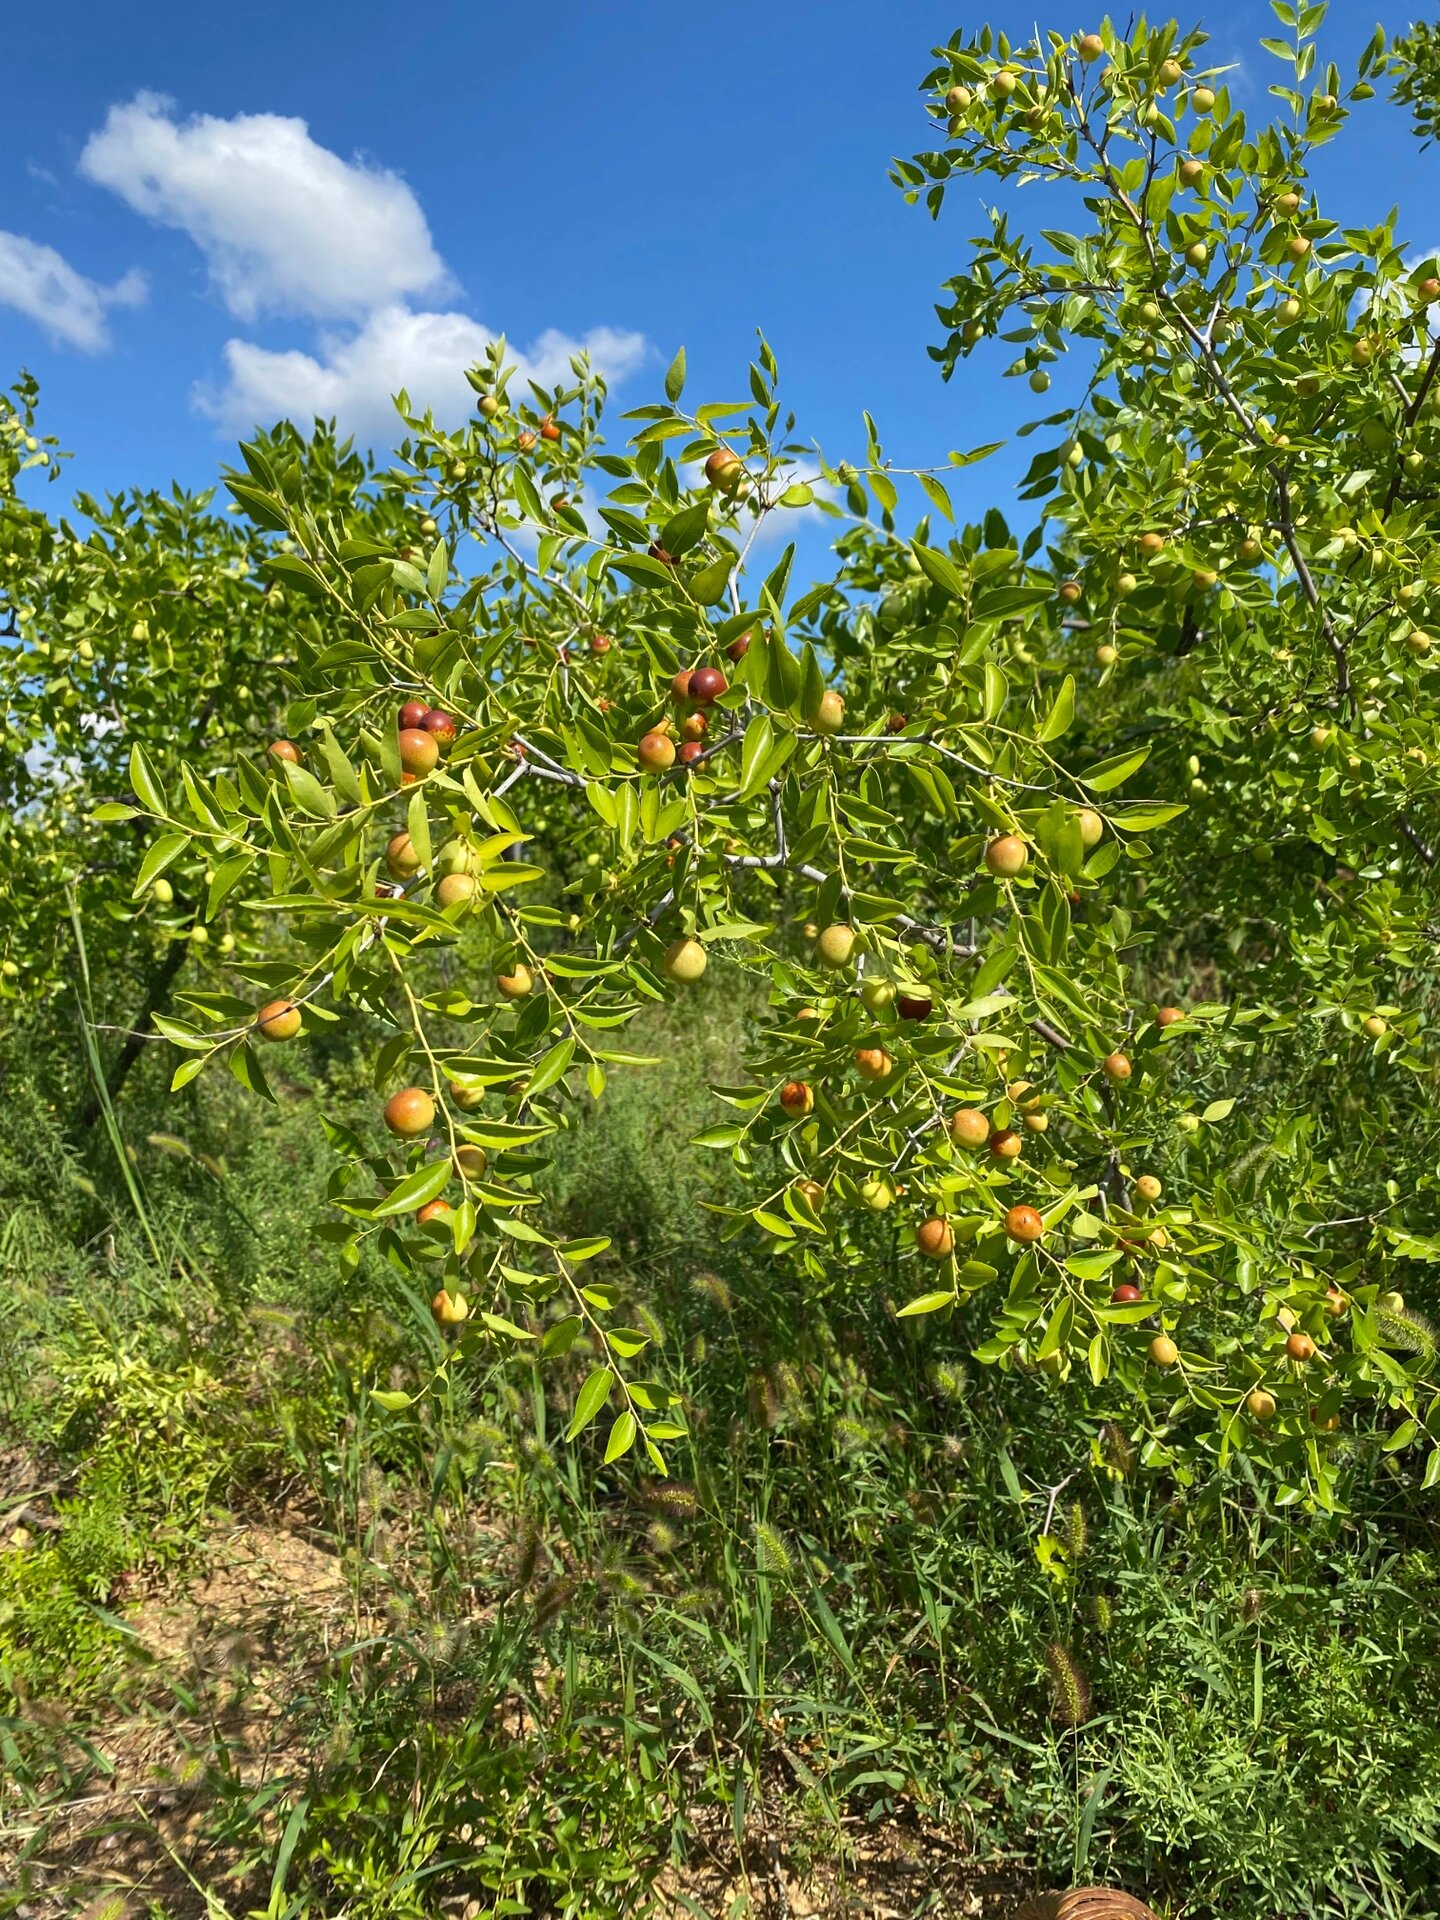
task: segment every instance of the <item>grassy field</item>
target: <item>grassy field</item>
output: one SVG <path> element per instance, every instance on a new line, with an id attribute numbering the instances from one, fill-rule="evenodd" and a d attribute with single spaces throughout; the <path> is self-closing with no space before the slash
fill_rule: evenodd
<path id="1" fill-rule="evenodd" d="M 721 971 L 683 1025 L 661 1011 L 638 1043 L 666 1064 L 626 1074 L 560 1141 L 557 1171 L 566 1228 L 614 1233 L 605 1267 L 686 1397 L 695 1439 L 662 1482 L 560 1439 L 559 1411 L 586 1359 L 582 1342 L 559 1373 L 508 1361 L 457 1367 L 409 1413 L 382 1413 L 368 1388 L 426 1382 L 445 1349 L 420 1294 L 381 1262 L 345 1272 L 316 1239 L 329 1168 L 311 1102 L 342 1120 L 368 1097 L 355 1055 L 310 1055 L 316 1086 L 284 1086 L 274 1109 L 217 1080 L 164 1099 L 165 1062 L 147 1057 L 119 1106 L 125 1165 L 104 1128 L 76 1131 L 87 1088 L 82 1055 L 5 1038 L 6 1117 L 0 1123 L 0 1890 L 0 1915 L 408 1916 L 1004 1912 L 1031 1887 L 1113 1880 L 1185 1915 L 1435 1916 L 1440 1909 L 1440 1533 L 1404 1462 L 1354 1446 L 1350 1512 L 1330 1519 L 1277 1510 L 1252 1469 L 1192 1489 L 1139 1472 L 1072 1383 L 1063 1389 L 975 1367 L 963 1323 L 917 1335 L 891 1313 L 891 1252 L 880 1225 L 870 1258 L 814 1299 L 707 1211 L 726 1178 L 685 1143 L 714 1117 L 702 1087 L 735 1053 L 747 1011 Z"/>

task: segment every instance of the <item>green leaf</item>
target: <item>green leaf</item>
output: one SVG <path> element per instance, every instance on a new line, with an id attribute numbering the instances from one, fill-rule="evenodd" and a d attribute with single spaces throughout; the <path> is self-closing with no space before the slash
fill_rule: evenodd
<path id="1" fill-rule="evenodd" d="M 1067 674 L 1058 691 L 1038 735 L 1040 742 L 1049 742 L 1062 736 L 1072 724 L 1075 705 L 1075 682 L 1073 676 Z"/>
<path id="2" fill-rule="evenodd" d="M 672 405 L 678 403 L 684 389 L 686 378 L 686 352 L 683 346 L 678 350 L 667 371 L 664 381 L 664 391 Z"/>
<path id="3" fill-rule="evenodd" d="M 594 1258 L 608 1250 L 612 1243 L 608 1236 L 597 1235 L 560 1243 L 556 1249 L 565 1260 L 571 1263 L 580 1263 Z"/>
<path id="4" fill-rule="evenodd" d="M 573 1441 L 595 1418 L 609 1399 L 614 1383 L 614 1374 L 608 1366 L 595 1368 L 584 1382 L 577 1397 L 572 1419 L 566 1433 L 566 1441 Z"/>
<path id="5" fill-rule="evenodd" d="M 897 1318 L 911 1317 L 931 1313 L 955 1303 L 957 1296 L 953 1290 L 928 1292 L 912 1300 L 897 1311 Z"/>
<path id="6" fill-rule="evenodd" d="M 413 1404 L 412 1396 L 400 1390 L 384 1390 L 371 1388 L 369 1394 L 370 1399 L 387 1411 L 395 1412 L 404 1410 Z"/>
<path id="7" fill-rule="evenodd" d="M 527 1100 L 547 1090 L 562 1079 L 575 1054 L 576 1044 L 574 1038 L 567 1036 L 550 1049 L 537 1066 L 527 1082 L 525 1096 Z"/>
<path id="8" fill-rule="evenodd" d="M 1108 791 L 1120 785 L 1141 767 L 1149 756 L 1149 746 L 1112 756 L 1096 763 L 1077 776 L 1092 791 L 1101 792 Z"/>
<path id="9" fill-rule="evenodd" d="M 915 541 L 911 541 L 911 548 L 919 564 L 927 577 L 958 602 L 967 598 L 967 584 L 952 561 L 948 557 Z"/>
<path id="10" fill-rule="evenodd" d="M 636 1437 L 637 1423 L 632 1412 L 627 1408 L 616 1417 L 608 1437 L 603 1462 L 608 1465 L 629 1451 Z"/>
<path id="11" fill-rule="evenodd" d="M 702 500 L 682 510 L 665 522 L 660 534 L 660 544 L 674 557 L 680 557 L 696 545 L 707 532 L 710 511 L 708 500 Z"/>
<path id="12" fill-rule="evenodd" d="M 141 862 L 131 898 L 139 898 L 154 879 L 168 867 L 190 845 L 186 835 L 177 833 L 161 836 L 149 846 Z"/>
<path id="13" fill-rule="evenodd" d="M 370 1211 L 370 1219 L 382 1219 L 417 1210 L 442 1194 L 453 1178 L 453 1171 L 449 1158 L 422 1166 L 404 1178 L 387 1197 Z"/>
<path id="14" fill-rule="evenodd" d="M 129 762 L 129 775 L 132 788 L 146 810 L 157 816 L 167 816 L 169 811 L 164 791 L 142 747 L 137 743 L 132 749 Z"/>

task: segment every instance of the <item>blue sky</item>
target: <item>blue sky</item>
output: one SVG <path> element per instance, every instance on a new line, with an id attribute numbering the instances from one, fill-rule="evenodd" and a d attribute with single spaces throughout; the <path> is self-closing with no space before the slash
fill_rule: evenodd
<path id="1" fill-rule="evenodd" d="M 0 379 L 25 365 L 43 381 L 46 426 L 76 453 L 69 482 L 100 492 L 126 484 L 208 483 L 250 414 L 336 405 L 383 439 L 387 380 L 395 368 L 416 369 L 414 383 L 453 381 L 482 331 L 503 331 L 544 369 L 570 341 L 589 338 L 620 375 L 618 404 L 651 398 L 675 346 L 688 347 L 691 399 L 742 396 L 756 325 L 770 336 L 801 431 L 836 458 L 863 452 L 858 413 L 868 405 L 894 458 L 917 465 L 1001 436 L 1039 403 L 999 375 L 1005 349 L 977 355 L 947 388 L 926 355 L 936 289 L 980 226 L 981 192 L 955 191 L 938 226 L 888 184 L 888 160 L 926 142 L 917 86 L 934 45 L 985 17 L 1023 39 L 1033 9 L 838 0 L 735 0 L 723 7 L 624 0 L 589 6 L 554 0 L 538 16 L 473 0 L 401 6 L 354 0 L 225 9 L 154 0 L 135 10 L 78 1 L 20 9 L 7 27 L 12 78 L 25 109 L 0 118 Z M 1396 202 L 1416 248 L 1440 242 L 1433 206 L 1439 157 L 1420 153 L 1399 112 L 1376 102 L 1317 170 L 1326 212 L 1370 224 Z M 1243 57 L 1252 116 L 1263 110 L 1268 63 L 1253 42 L 1272 25 L 1261 0 L 1229 0 L 1204 12 L 1218 57 Z M 1416 9 L 1336 0 L 1322 44 L 1348 67 L 1375 22 L 1400 30 Z M 956 494 L 971 511 L 1003 498 L 1028 456 L 1023 448 L 973 470 Z M 1057 206 L 1033 189 L 1021 198 L 1029 225 L 1057 224 Z M 1062 10 L 1039 18 L 1083 27 Z"/>

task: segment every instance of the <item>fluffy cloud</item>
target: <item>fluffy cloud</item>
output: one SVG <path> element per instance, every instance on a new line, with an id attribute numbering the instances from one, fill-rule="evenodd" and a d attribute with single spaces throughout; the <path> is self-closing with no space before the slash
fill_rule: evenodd
<path id="1" fill-rule="evenodd" d="M 143 276 L 133 270 L 109 288 L 78 273 L 56 250 L 16 234 L 0 231 L 0 305 L 12 306 L 34 320 L 54 338 L 87 353 L 103 351 L 109 343 L 106 313 L 111 306 L 138 306 L 147 294 Z"/>
<path id="2" fill-rule="evenodd" d="M 474 395 L 464 377 L 465 368 L 480 359 L 495 334 L 479 322 L 460 312 L 417 312 L 397 303 L 373 313 L 352 337 L 323 337 L 318 353 L 270 350 L 235 338 L 224 349 L 229 379 L 221 389 L 198 389 L 196 404 L 227 431 L 244 433 L 285 416 L 303 425 L 316 415 L 337 418 L 343 430 L 362 438 L 385 437 L 395 424 L 392 396 L 405 388 L 416 411 L 432 408 L 441 425 L 457 425 L 474 406 Z M 568 377 L 570 357 L 583 349 L 606 378 L 618 381 L 640 364 L 647 350 L 643 335 L 600 327 L 577 339 L 551 328 L 523 352 L 510 352 L 520 378 L 551 386 Z"/>
<path id="3" fill-rule="evenodd" d="M 448 278 L 415 195 L 398 175 L 357 160 L 348 162 L 313 141 L 304 120 L 269 114 L 177 119 L 172 101 L 144 92 L 127 105 L 115 106 L 82 151 L 80 170 L 151 221 L 186 232 L 203 254 L 218 292 L 231 312 L 247 322 L 268 311 L 331 319 L 356 316 L 444 286 Z"/>

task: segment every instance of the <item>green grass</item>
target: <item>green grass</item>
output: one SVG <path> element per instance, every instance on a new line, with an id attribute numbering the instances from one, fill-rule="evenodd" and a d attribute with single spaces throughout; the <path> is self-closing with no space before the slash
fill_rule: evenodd
<path id="1" fill-rule="evenodd" d="M 367 1386 L 424 1379 L 439 1347 L 419 1300 L 388 1268 L 339 1273 L 311 1243 L 328 1164 L 300 1090 L 264 1110 L 224 1082 L 162 1100 L 163 1063 L 147 1061 L 119 1116 L 164 1265 L 155 1263 L 107 1140 L 70 1145 L 49 1068 L 31 1086 L 36 1123 L 0 1136 L 0 1227 L 10 1281 L 0 1308 L 0 1404 L 8 1445 L 57 1491 L 42 1503 L 62 1523 L 0 1553 L 0 1744 L 13 1784 L 0 1829 L 14 1860 L 0 1914 L 53 1884 L 57 1800 L 106 1789 L 118 1721 L 163 1732 L 167 1766 L 196 1796 L 197 1824 L 179 1842 L 143 1797 L 123 1813 L 155 1859 L 154 1912 L 202 1911 L 192 1877 L 230 1914 L 429 1916 L 467 1899 L 494 1913 L 638 1914 L 668 1862 L 718 1847 L 763 1896 L 772 1831 L 792 1868 L 845 1877 L 857 1831 L 931 1825 L 980 1862 L 1012 1862 L 1043 1884 L 1110 1879 L 1192 1915 L 1434 1916 L 1440 1909 L 1440 1549 L 1433 1511 L 1399 1464 L 1354 1443 L 1351 1513 L 1326 1519 L 1271 1508 L 1264 1483 L 1237 1475 L 1197 1490 L 1126 1472 L 1080 1392 L 971 1365 L 966 1329 L 895 1321 L 888 1244 L 817 1293 L 744 1241 L 722 1242 L 704 1200 L 724 1196 L 725 1164 L 687 1151 L 746 1019 L 719 980 L 638 1041 L 666 1066 L 624 1075 L 558 1142 L 556 1184 L 568 1228 L 619 1230 L 608 1270 L 660 1344 L 659 1369 L 685 1393 L 695 1438 L 663 1485 L 559 1437 L 582 1351 L 557 1378 L 496 1358 L 402 1416 L 378 1412 Z M 331 1556 L 340 1588 L 324 1617 L 287 1614 L 248 1662 L 216 1670 L 155 1661 L 126 1629 L 126 1600 L 213 1565 L 231 1519 L 298 1528 Z M 344 1058 L 325 1063 L 327 1109 L 342 1115 L 370 1097 Z M 70 1854 L 73 1910 L 107 1885 L 104 1855 Z M 259 1774 L 244 1756 L 258 1726 L 272 1760 Z"/>

